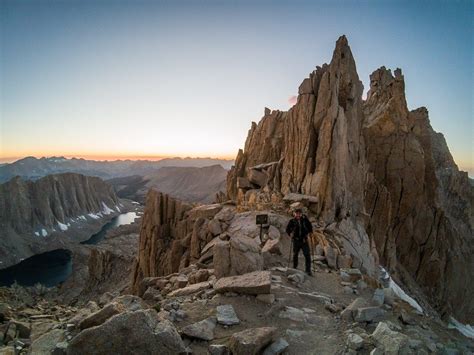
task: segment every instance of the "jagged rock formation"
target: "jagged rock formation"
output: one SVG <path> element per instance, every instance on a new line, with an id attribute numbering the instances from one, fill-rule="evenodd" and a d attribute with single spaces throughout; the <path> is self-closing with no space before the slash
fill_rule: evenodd
<path id="1" fill-rule="evenodd" d="M 120 202 L 111 186 L 106 183 L 99 178 L 70 173 L 55 175 L 50 175 L 33 182 L 15 178 L 6 183 L 0 185 L 0 228 L 2 235 L 0 242 L 0 268 L 7 267 L 23 258 L 67 244 L 67 237 L 60 240 L 68 230 L 74 229 L 86 222 L 97 222 L 103 217 L 110 217 L 120 212 Z M 82 241 L 76 234 L 77 242 Z"/>
<path id="2" fill-rule="evenodd" d="M 147 280 L 179 272 L 193 264 L 205 265 L 209 267 L 213 264 L 216 269 L 216 276 L 220 277 L 240 274 L 251 271 L 261 270 L 263 266 L 263 258 L 266 254 L 265 249 L 261 250 L 261 242 L 259 238 L 260 229 L 255 223 L 256 212 L 238 212 L 234 206 L 223 204 L 204 205 L 192 208 L 189 204 L 184 203 L 158 191 L 151 189 L 148 194 L 146 206 L 141 226 L 138 255 L 132 277 L 132 289 L 135 294 L 141 294 L 146 291 Z M 289 218 L 273 213 L 269 213 L 270 227 L 268 226 L 262 238 L 278 243 L 287 223 Z M 273 249 L 279 249 L 274 244 Z"/>
<path id="3" fill-rule="evenodd" d="M 459 171 L 450 154 L 442 135 L 432 130 L 425 107 L 409 112 L 405 98 L 403 76 L 398 68 L 393 74 L 383 67 L 371 74 L 371 87 L 366 101 L 362 100 L 363 87 L 359 79 L 353 57 L 346 38 L 342 36 L 338 41 L 330 64 L 318 67 L 300 85 L 297 103 L 287 112 L 265 110 L 265 115 L 258 124 L 252 123 L 243 151 L 239 151 L 236 161 L 227 178 L 227 195 L 240 205 L 260 208 L 281 202 L 290 193 L 302 194 L 314 197 L 310 207 L 322 223 L 345 234 L 349 246 L 355 239 L 365 251 L 370 250 L 374 260 L 368 260 L 366 270 L 370 273 L 378 259 L 408 285 L 415 283 L 419 285 L 437 309 L 451 314 L 467 322 L 474 319 L 474 303 L 470 296 L 474 291 L 474 275 L 465 271 L 474 269 L 473 208 L 473 190 L 466 173 Z"/>
<path id="4" fill-rule="evenodd" d="M 140 283 L 144 277 L 153 277 L 171 274 L 186 267 L 192 262 L 198 261 L 201 257 L 201 252 L 212 239 L 228 227 L 229 217 L 227 210 L 223 210 L 223 206 L 219 204 L 201 206 L 193 208 L 188 204 L 172 198 L 151 188 L 147 196 L 147 201 L 140 233 L 138 257 L 134 267 L 133 278 L 133 292 L 138 292 Z"/>

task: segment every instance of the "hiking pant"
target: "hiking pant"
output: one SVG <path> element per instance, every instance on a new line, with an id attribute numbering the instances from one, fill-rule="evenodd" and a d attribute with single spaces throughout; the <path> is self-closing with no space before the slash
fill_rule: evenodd
<path id="1" fill-rule="evenodd" d="M 306 272 L 310 272 L 311 270 L 311 265 L 310 250 L 309 243 L 307 239 L 303 240 L 293 240 L 293 267 L 296 269 L 298 266 L 298 256 L 301 249 L 305 258 L 305 262 Z"/>

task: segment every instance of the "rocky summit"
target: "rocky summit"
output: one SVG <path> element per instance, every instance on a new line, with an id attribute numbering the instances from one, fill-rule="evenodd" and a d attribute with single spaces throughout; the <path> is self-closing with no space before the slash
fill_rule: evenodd
<path id="1" fill-rule="evenodd" d="M 460 322 L 473 323 L 473 201 L 474 194 L 466 174 L 458 170 L 442 136 L 431 129 L 426 108 L 408 111 L 405 97 L 403 76 L 399 68 L 393 72 L 383 67 L 373 73 L 367 99 L 362 99 L 363 89 L 347 39 L 343 35 L 337 42 L 331 62 L 318 67 L 300 85 L 297 103 L 287 112 L 266 110 L 262 121 L 252 124 L 244 149 L 239 151 L 234 166 L 227 175 L 227 196 L 219 195 L 215 204 L 199 205 L 183 202 L 153 188 L 147 192 L 145 210 L 141 222 L 136 259 L 109 256 L 121 239 L 111 240 L 90 257 L 87 299 L 78 297 L 68 304 L 55 295 L 62 290 L 44 290 L 40 287 L 23 288 L 16 285 L 0 290 L 0 353 L 77 354 L 235 354 L 469 354 L 474 352 L 474 331 Z M 286 230 L 292 211 L 302 208 L 313 228 L 309 240 L 312 275 L 302 272 L 303 256 L 299 260 L 300 269 L 290 267 L 293 243 Z M 114 274 L 113 282 L 106 276 L 118 264 L 122 272 Z M 122 285 L 127 271 L 130 276 L 129 287 Z M 114 282 L 121 289 L 111 290 Z M 265 223 L 257 225 L 257 216 Z"/>
<path id="2" fill-rule="evenodd" d="M 228 197 L 249 208 L 266 208 L 298 194 L 305 195 L 304 202 L 322 224 L 341 230 L 347 237 L 347 244 L 362 243 L 377 263 L 383 265 L 408 287 L 421 286 L 423 292 L 440 312 L 453 315 L 465 321 L 474 320 L 474 301 L 466 302 L 474 292 L 474 274 L 466 271 L 474 269 L 473 201 L 474 193 L 466 172 L 459 171 L 449 151 L 443 136 L 431 128 L 426 107 L 408 111 L 405 95 L 405 81 L 400 68 L 392 72 L 383 66 L 370 75 L 370 86 L 366 101 L 362 99 L 363 89 L 347 39 L 343 36 L 337 41 L 331 62 L 318 67 L 300 84 L 297 102 L 288 112 L 265 110 L 265 115 L 258 124 L 253 122 L 243 149 L 238 152 L 235 165 L 227 177 Z"/>

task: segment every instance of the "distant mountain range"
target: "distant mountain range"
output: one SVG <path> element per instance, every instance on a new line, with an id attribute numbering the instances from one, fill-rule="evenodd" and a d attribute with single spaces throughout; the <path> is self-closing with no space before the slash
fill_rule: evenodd
<path id="1" fill-rule="evenodd" d="M 159 169 L 165 167 L 192 167 L 199 168 L 218 164 L 227 170 L 232 166 L 234 161 L 230 160 L 207 158 L 168 158 L 157 161 L 143 160 L 126 160 L 104 161 L 87 160 L 80 158 L 51 157 L 45 158 L 26 157 L 12 163 L 0 165 L 0 183 L 5 182 L 16 176 L 20 177 L 27 180 L 35 180 L 47 175 L 70 172 L 99 177 L 105 179 L 135 175 L 143 176 L 153 174 Z"/>
<path id="2" fill-rule="evenodd" d="M 214 201 L 217 192 L 226 190 L 226 182 L 227 170 L 220 165 L 215 165 L 201 168 L 193 167 L 164 167 L 151 174 L 144 176 L 136 175 L 125 177 L 121 177 L 107 180 L 115 189 L 119 198 L 128 198 L 139 202 L 144 203 L 146 194 L 150 188 L 154 188 L 162 192 L 184 201 L 190 202 L 211 203 Z"/>

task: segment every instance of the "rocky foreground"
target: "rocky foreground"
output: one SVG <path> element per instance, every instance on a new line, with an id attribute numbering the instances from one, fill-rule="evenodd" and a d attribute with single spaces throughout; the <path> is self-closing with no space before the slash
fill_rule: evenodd
<path id="1" fill-rule="evenodd" d="M 411 305 L 404 300 L 382 272 L 375 278 L 367 274 L 359 261 L 347 253 L 339 235 L 318 225 L 311 216 L 316 231 L 312 239 L 314 254 L 313 277 L 287 266 L 290 240 L 284 231 L 289 216 L 279 211 L 266 211 L 271 219 L 260 240 L 259 229 L 254 222 L 257 211 L 239 211 L 237 207 L 229 204 L 218 204 L 192 208 L 180 217 L 202 218 L 187 243 L 193 244 L 193 235 L 211 235 L 210 241 L 192 258 L 191 252 L 178 260 L 161 253 L 159 259 L 168 261 L 160 266 L 172 270 L 164 276 L 146 276 L 136 271 L 141 265 L 136 265 L 131 289 L 123 289 L 121 294 L 104 293 L 83 306 L 59 304 L 53 290 L 46 290 L 40 287 L 25 289 L 17 286 L 1 290 L 0 332 L 4 346 L 0 350 L 0 354 L 30 353 L 35 354 L 129 354 L 133 353 L 180 354 L 361 354 L 427 354 L 431 353 L 468 354 L 474 352 L 474 342 L 448 326 L 432 309 L 421 309 L 418 304 Z M 158 199 L 155 205 L 148 205 L 142 224 L 140 243 L 147 237 L 144 229 L 165 230 L 172 220 L 163 211 L 163 201 L 176 207 L 180 202 L 150 191 Z M 181 244 L 185 243 L 169 230 L 168 237 Z M 152 228 L 146 221 L 154 216 L 156 220 Z M 178 271 L 173 272 L 173 265 L 178 265 Z"/>

